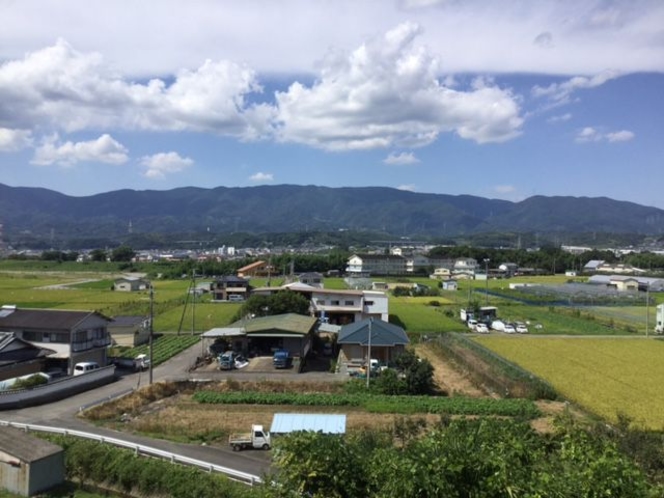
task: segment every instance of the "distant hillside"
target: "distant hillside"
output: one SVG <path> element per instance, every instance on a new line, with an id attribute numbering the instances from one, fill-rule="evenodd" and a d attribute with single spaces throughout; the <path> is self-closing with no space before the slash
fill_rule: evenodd
<path id="1" fill-rule="evenodd" d="M 380 187 L 360 188 L 334 188 L 286 185 L 239 188 L 180 188 L 167 191 L 143 191 L 123 190 L 83 197 L 72 197 L 42 188 L 11 187 L 0 184 L 0 221 L 4 226 L 5 238 L 27 233 L 44 238 L 54 231 L 61 238 L 109 238 L 125 236 L 130 229 L 134 233 L 220 233 L 239 232 L 262 233 L 344 229 L 378 231 L 400 236 L 426 236 L 451 237 L 468 234 L 506 231 L 515 232 L 594 232 L 664 234 L 664 210 L 603 198 L 551 197 L 536 196 L 517 203 L 465 195 L 422 194 Z"/>

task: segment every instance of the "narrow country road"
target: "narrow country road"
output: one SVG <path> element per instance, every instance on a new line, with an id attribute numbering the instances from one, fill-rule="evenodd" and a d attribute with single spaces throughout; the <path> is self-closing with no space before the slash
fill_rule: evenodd
<path id="1" fill-rule="evenodd" d="M 0 411 L 0 420 L 50 426 L 77 430 L 120 439 L 156 448 L 261 477 L 270 469 L 270 453 L 258 450 L 254 451 L 234 452 L 230 448 L 224 448 L 176 443 L 112 430 L 98 427 L 78 417 L 77 413 L 83 408 L 117 396 L 128 391 L 148 384 L 149 376 L 147 371 L 123 376 L 113 383 L 48 404 L 21 409 Z M 188 370 L 200 353 L 200 345 L 196 344 L 165 363 L 154 368 L 153 373 L 153 382 L 189 379 Z"/>

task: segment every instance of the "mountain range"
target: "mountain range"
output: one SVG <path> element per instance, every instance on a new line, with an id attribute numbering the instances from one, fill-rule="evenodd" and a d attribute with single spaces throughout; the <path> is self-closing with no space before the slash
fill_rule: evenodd
<path id="1" fill-rule="evenodd" d="M 14 234 L 30 234 L 43 237 L 55 233 L 64 238 L 120 237 L 130 233 L 219 233 L 246 232 L 253 233 L 354 230 L 378 231 L 399 236 L 426 236 L 451 237 L 468 234 L 508 231 L 514 233 L 586 232 L 664 234 L 664 210 L 603 197 L 533 196 L 519 202 L 482 198 L 476 196 L 417 193 L 382 187 L 332 187 L 283 185 L 229 188 L 225 187 L 207 188 L 188 187 L 162 191 L 119 190 L 79 198 L 43 188 L 15 187 L 0 184 L 0 218 L 5 238 Z"/>

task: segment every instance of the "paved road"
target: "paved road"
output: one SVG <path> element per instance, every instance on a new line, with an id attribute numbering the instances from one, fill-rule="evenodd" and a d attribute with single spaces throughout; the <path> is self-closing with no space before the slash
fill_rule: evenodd
<path id="1" fill-rule="evenodd" d="M 111 430 L 95 426 L 76 416 L 82 407 L 89 406 L 134 388 L 147 385 L 149 377 L 147 372 L 126 375 L 110 384 L 49 404 L 14 410 L 0 411 L 0 420 L 37 424 L 73 429 L 121 439 L 179 454 L 261 477 L 270 468 L 270 453 L 258 450 L 254 451 L 234 452 L 229 448 L 223 448 L 174 443 Z M 200 345 L 196 345 L 161 365 L 153 369 L 153 382 L 188 379 L 188 370 L 200 353 Z"/>

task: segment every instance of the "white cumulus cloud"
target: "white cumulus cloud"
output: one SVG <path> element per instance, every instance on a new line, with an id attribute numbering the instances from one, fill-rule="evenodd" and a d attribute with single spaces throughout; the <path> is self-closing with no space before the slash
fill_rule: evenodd
<path id="1" fill-rule="evenodd" d="M 620 130 L 622 131 L 607 133 L 605 138 L 610 142 L 618 142 L 629 141 L 635 138 L 635 133 L 628 130 Z"/>
<path id="2" fill-rule="evenodd" d="M 276 92 L 278 111 L 278 138 L 283 141 L 300 143 L 327 150 L 371 149 L 398 146 L 416 147 L 431 144 L 441 133 L 456 132 L 460 137 L 480 143 L 503 142 L 518 136 L 523 122 L 517 100 L 510 91 L 484 84 L 465 91 L 456 90 L 443 86 L 438 79 L 439 63 L 424 47 L 415 45 L 415 40 L 422 31 L 419 25 L 407 21 L 381 36 L 370 40 L 348 54 L 335 53 L 327 57 L 322 66 L 317 80 L 310 86 L 295 82 L 284 92 Z"/>
<path id="3" fill-rule="evenodd" d="M 536 85 L 532 90 L 532 94 L 536 97 L 545 97 L 558 104 L 570 103 L 572 94 L 578 90 L 594 88 L 602 85 L 607 82 L 620 76 L 620 72 L 612 70 L 607 70 L 592 76 L 576 76 L 559 83 L 553 83 L 545 87 Z"/>
<path id="4" fill-rule="evenodd" d="M 415 156 L 413 152 L 403 152 L 398 154 L 394 153 L 390 153 L 383 161 L 383 163 L 391 165 L 408 165 L 415 164 L 421 162 Z"/>
<path id="5" fill-rule="evenodd" d="M 266 183 L 271 182 L 275 179 L 272 173 L 257 172 L 249 177 L 250 181 L 257 183 Z"/>
<path id="6" fill-rule="evenodd" d="M 107 134 L 105 134 L 94 140 L 78 142 L 67 141 L 59 144 L 59 137 L 55 135 L 46 138 L 40 146 L 35 149 L 35 153 L 31 163 L 38 165 L 50 165 L 55 164 L 63 166 L 71 166 L 80 162 L 93 162 L 120 165 L 128 161 L 127 149 L 120 143 Z"/>
<path id="7" fill-rule="evenodd" d="M 4 128 L 0 127 L 0 152 L 14 152 L 31 146 L 33 142 L 32 132 L 29 130 Z"/>
<path id="8" fill-rule="evenodd" d="M 169 152 L 165 153 L 159 153 L 148 156 L 143 156 L 139 163 L 146 168 L 143 175 L 149 178 L 163 178 L 168 174 L 178 173 L 192 166 L 194 162 L 191 158 L 181 157 L 177 152 Z"/>
<path id="9" fill-rule="evenodd" d="M 575 138 L 576 143 L 598 142 L 602 141 L 613 142 L 622 142 L 629 141 L 635 138 L 635 134 L 628 130 L 622 130 L 615 132 L 603 132 L 592 127 L 585 127 L 578 132 Z"/>
<path id="10" fill-rule="evenodd" d="M 92 128 L 119 128 L 131 130 L 180 130 L 212 132 L 242 138 L 254 138 L 263 135 L 262 127 L 271 114 L 271 109 L 261 105 L 248 105 L 244 99 L 249 93 L 262 91 L 252 70 L 230 61 L 206 61 L 197 70 L 180 70 L 170 84 L 160 79 L 153 79 L 145 83 L 136 83 L 126 80 L 107 65 L 100 54 L 79 52 L 61 38 L 55 45 L 27 54 L 23 59 L 10 61 L 0 65 L 0 123 L 8 123 L 14 127 L 27 128 L 44 124 L 71 132 Z"/>

